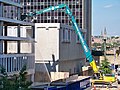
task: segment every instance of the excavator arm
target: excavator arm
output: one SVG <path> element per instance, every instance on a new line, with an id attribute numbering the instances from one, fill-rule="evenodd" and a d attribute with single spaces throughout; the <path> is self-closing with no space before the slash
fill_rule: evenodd
<path id="1" fill-rule="evenodd" d="M 73 27 L 75 31 L 78 36 L 81 43 L 83 49 L 86 57 L 90 64 L 93 69 L 94 73 L 98 73 L 98 69 L 96 65 L 95 61 L 92 56 L 90 50 L 87 45 L 82 35 L 80 28 L 79 28 L 73 15 L 72 14 L 72 13 L 69 7 L 65 4 L 60 4 L 60 5 L 48 7 L 48 8 L 38 11 L 28 13 L 26 16 L 27 17 L 33 17 L 37 15 L 42 14 L 46 12 L 48 12 L 54 10 L 55 11 L 56 10 L 65 8 L 65 12 L 70 18 L 73 25 Z"/>

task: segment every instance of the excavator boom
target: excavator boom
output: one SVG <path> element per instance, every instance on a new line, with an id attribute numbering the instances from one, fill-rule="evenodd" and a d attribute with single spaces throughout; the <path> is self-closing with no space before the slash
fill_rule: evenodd
<path id="1" fill-rule="evenodd" d="M 80 28 L 79 28 L 73 15 L 72 14 L 72 13 L 69 7 L 65 4 L 59 4 L 61 5 L 53 6 L 49 7 L 39 11 L 31 12 L 26 15 L 28 17 L 33 17 L 37 15 L 42 14 L 46 12 L 53 11 L 51 10 L 56 10 L 65 8 L 65 13 L 69 16 L 71 21 L 73 25 L 72 25 L 75 31 L 78 36 L 81 43 L 83 49 L 86 57 L 90 64 L 93 69 L 94 73 L 98 73 L 98 69 L 96 65 L 95 61 L 92 56 L 90 50 L 87 45 L 82 35 Z"/>

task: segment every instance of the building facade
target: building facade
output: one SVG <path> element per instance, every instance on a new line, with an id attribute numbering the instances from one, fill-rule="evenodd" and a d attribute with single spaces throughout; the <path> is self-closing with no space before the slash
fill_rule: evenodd
<path id="1" fill-rule="evenodd" d="M 68 72 L 71 74 L 79 73 L 79 75 L 81 71 L 82 73 L 82 66 L 86 65 L 85 64 L 85 56 L 82 48 L 81 43 L 80 43 L 77 35 L 71 26 L 58 23 L 40 23 L 42 24 L 36 23 L 35 26 L 35 34 L 36 36 L 35 41 L 37 41 L 35 47 L 35 55 L 36 63 L 46 63 L 46 67 L 47 65 L 48 67 L 49 72 L 53 71 Z M 81 31 L 85 34 L 83 35 L 86 36 L 85 33 L 87 32 L 84 30 Z M 42 73 L 42 71 L 44 69 L 40 69 Z"/>
<path id="2" fill-rule="evenodd" d="M 20 0 L 0 0 L 0 67 L 1 65 L 5 69 L 9 76 L 10 75 L 17 74 L 22 68 L 25 64 L 27 66 L 27 70 L 28 74 L 27 78 L 30 80 L 34 81 L 34 65 L 35 61 L 34 50 L 34 43 L 31 41 L 34 41 L 34 37 L 35 37 L 33 30 L 34 30 L 34 24 L 32 23 L 21 21 L 21 12 L 22 6 Z M 26 29 L 26 33 L 23 33 L 27 35 L 26 36 L 23 36 L 22 26 L 30 26 L 31 28 L 30 30 Z M 24 49 L 28 46 L 24 45 L 24 44 L 28 44 L 29 42 L 29 51 Z M 29 36 L 28 38 L 27 34 L 29 34 Z M 31 37 L 32 39 L 32 40 L 30 39 Z"/>
<path id="3" fill-rule="evenodd" d="M 85 29 L 87 30 L 86 37 L 87 35 L 86 39 L 88 46 L 91 47 L 91 2 L 92 4 L 91 0 L 22 0 L 22 3 L 24 7 L 23 9 L 23 13 L 21 14 L 25 14 L 29 12 L 32 12 L 44 9 L 45 8 L 52 6 L 55 6 L 59 4 L 67 4 L 69 8 L 70 8 L 72 12 L 75 17 L 77 23 L 80 28 Z M 35 22 L 38 23 L 60 23 L 68 25 L 71 25 L 69 17 L 64 13 L 65 9 L 59 9 L 59 10 L 48 12 L 42 14 L 37 16 Z M 31 21 L 31 18 L 27 18 L 28 21 Z"/>

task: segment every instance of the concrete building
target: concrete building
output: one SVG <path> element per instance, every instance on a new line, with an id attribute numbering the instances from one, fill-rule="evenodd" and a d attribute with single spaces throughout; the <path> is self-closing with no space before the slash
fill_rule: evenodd
<path id="1" fill-rule="evenodd" d="M 20 0 L 0 0 L 0 66 L 1 66 L 6 69 L 6 71 L 8 74 L 9 75 L 17 74 L 25 64 L 27 67 L 28 77 L 26 77 L 30 80 L 34 81 L 34 63 L 35 59 L 34 52 L 34 43 L 31 41 L 33 40 L 34 42 L 34 37 L 35 37 L 33 30 L 34 32 L 34 24 L 32 23 L 21 21 L 21 17 L 20 19 L 22 6 L 20 3 Z M 25 27 L 26 33 L 22 34 L 23 33 L 22 28 L 22 26 L 29 26 L 33 29 L 26 29 Z M 29 50 L 24 48 L 28 47 L 29 46 Z M 26 35 L 29 34 L 29 37 Z M 30 39 L 31 38 L 32 38 L 32 40 Z M 30 45 L 26 45 L 27 44 L 28 44 Z"/>
<path id="2" fill-rule="evenodd" d="M 50 23 L 40 23 L 42 24 L 36 23 L 35 26 L 35 34 L 36 36 L 35 41 L 37 41 L 35 45 L 35 50 L 36 63 L 40 63 L 44 62 L 48 64 L 51 63 L 51 68 L 49 67 L 50 68 L 49 71 L 62 71 L 69 72 L 71 74 L 79 73 L 80 74 L 82 67 L 83 66 L 85 65 L 85 61 L 86 61 L 83 51 L 83 50 L 80 43 L 78 39 L 78 37 L 72 27 L 70 27 L 70 26 L 58 23 L 48 24 Z M 86 31 L 84 30 L 81 31 L 85 34 L 82 36 L 86 36 Z M 40 69 L 41 71 L 44 69 Z"/>
<path id="3" fill-rule="evenodd" d="M 36 63 L 40 62 L 48 62 L 47 67 L 54 67 L 54 63 L 53 65 L 48 63 L 49 61 L 60 60 L 58 61 L 60 62 L 55 62 L 55 66 L 58 63 L 59 63 L 59 71 L 67 71 L 71 73 L 69 74 L 77 73 L 81 72 L 82 66 L 85 65 L 86 60 L 82 50 L 81 43 L 80 45 L 77 37 L 73 29 L 71 28 L 70 19 L 65 13 L 65 9 L 61 9 L 59 10 L 53 11 L 44 13 L 40 15 L 36 16 L 36 21 L 35 19 L 36 25 L 35 24 L 36 28 L 35 27 L 36 34 L 36 47 L 35 45 L 36 55 Z M 67 4 L 75 17 L 76 21 L 81 29 L 83 30 L 83 33 L 89 47 L 91 47 L 91 0 L 21 0 L 23 6 L 24 6 L 22 15 L 23 14 L 25 14 L 29 12 L 32 12 L 41 10 L 50 6 L 55 6 L 59 4 Z M 25 21 L 30 21 L 34 18 L 29 17 L 25 19 L 27 20 Z M 61 37 L 62 29 L 65 34 L 64 36 L 63 34 L 63 39 L 61 39 L 62 35 Z M 73 30 L 74 34 L 72 32 Z M 76 39 L 76 37 L 77 38 L 77 42 Z M 43 67 L 38 67 L 41 68 Z M 43 69 L 38 69 L 41 70 Z"/>
<path id="4" fill-rule="evenodd" d="M 25 14 L 29 12 L 33 12 L 36 11 L 41 10 L 50 6 L 55 6 L 59 4 L 67 4 L 69 8 L 70 8 L 72 12 L 75 17 L 77 23 L 80 28 L 85 29 L 87 30 L 86 37 L 87 35 L 86 40 L 87 41 L 89 48 L 91 45 L 91 8 L 92 10 L 91 5 L 92 1 L 90 0 L 23 0 L 21 1 L 24 7 L 23 10 L 23 14 Z M 69 17 L 64 13 L 65 9 L 62 9 L 58 10 L 45 13 L 42 14 L 37 16 L 36 23 L 60 23 L 68 25 L 71 25 Z M 27 18 L 27 21 L 31 21 L 31 18 Z"/>

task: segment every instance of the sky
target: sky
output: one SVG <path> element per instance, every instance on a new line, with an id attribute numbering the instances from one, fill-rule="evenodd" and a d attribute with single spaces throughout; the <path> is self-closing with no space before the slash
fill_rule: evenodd
<path id="1" fill-rule="evenodd" d="M 103 31 L 106 26 L 107 34 L 109 36 L 120 36 L 120 0 L 92 0 L 92 34 L 93 36 L 100 35 L 101 35 L 101 31 Z"/>

